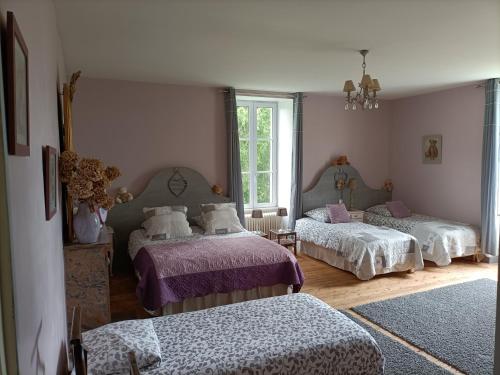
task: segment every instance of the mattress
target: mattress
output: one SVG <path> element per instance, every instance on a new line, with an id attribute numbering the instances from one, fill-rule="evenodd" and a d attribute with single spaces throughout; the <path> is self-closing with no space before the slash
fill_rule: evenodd
<path id="1" fill-rule="evenodd" d="M 351 272 L 362 280 L 368 280 L 379 274 L 422 269 L 423 265 L 422 253 L 416 239 L 412 236 L 393 229 L 375 226 L 359 222 L 355 222 L 335 224 L 320 222 L 310 218 L 304 218 L 297 221 L 296 226 L 296 232 L 302 244 L 300 249 L 308 255 L 324 261 L 331 265 Z"/>
<path id="2" fill-rule="evenodd" d="M 479 229 L 471 225 L 437 218 L 429 216 L 414 214 L 406 218 L 400 218 L 388 217 L 368 212 L 365 215 L 365 221 L 370 224 L 380 226 L 392 228 L 402 232 L 410 234 L 418 240 L 422 253 L 424 259 L 431 261 L 440 266 L 445 266 L 451 263 L 451 258 L 473 255 L 476 253 L 479 247 L 480 239 Z"/>
<path id="3" fill-rule="evenodd" d="M 299 293 L 290 295 L 256 300 L 199 311 L 168 316 L 153 319 L 153 325 L 160 343 L 162 360 L 160 367 L 148 370 L 142 369 L 141 374 L 149 375 L 188 374 L 260 374 L 264 373 L 289 374 L 384 374 L 384 358 L 376 342 L 367 331 L 340 313 L 316 298 L 306 294 Z"/>

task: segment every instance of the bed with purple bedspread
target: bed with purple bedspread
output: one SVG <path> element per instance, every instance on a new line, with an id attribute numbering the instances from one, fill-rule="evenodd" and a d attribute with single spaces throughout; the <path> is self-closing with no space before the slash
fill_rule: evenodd
<path id="1" fill-rule="evenodd" d="M 140 277 L 136 292 L 146 310 L 157 310 L 169 303 L 179 302 L 187 298 L 202 296 L 214 293 L 228 293 L 238 290 L 247 290 L 263 286 L 270 286 L 278 284 L 293 285 L 293 292 L 298 292 L 303 284 L 303 275 L 297 260 L 289 250 L 273 242 L 259 236 L 246 232 L 236 236 L 208 236 L 196 235 L 192 237 L 170 241 L 144 242 L 140 248 L 134 250 L 133 264 Z"/>

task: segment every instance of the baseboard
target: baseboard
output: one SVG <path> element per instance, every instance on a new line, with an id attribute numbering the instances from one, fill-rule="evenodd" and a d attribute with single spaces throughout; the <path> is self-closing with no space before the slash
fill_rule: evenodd
<path id="1" fill-rule="evenodd" d="M 486 263 L 493 264 L 498 263 L 499 257 L 499 256 L 484 255 L 482 260 L 481 261 L 481 262 Z"/>

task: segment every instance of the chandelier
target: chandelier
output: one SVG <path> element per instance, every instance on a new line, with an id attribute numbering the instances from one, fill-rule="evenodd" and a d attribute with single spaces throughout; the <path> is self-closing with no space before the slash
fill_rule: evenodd
<path id="1" fill-rule="evenodd" d="M 379 106 L 377 96 L 377 92 L 381 90 L 381 88 L 378 79 L 373 79 L 365 72 L 366 66 L 365 58 L 369 51 L 367 50 L 361 50 L 359 51 L 363 58 L 363 64 L 362 62 L 363 73 L 361 81 L 358 85 L 360 90 L 357 92 L 352 80 L 345 81 L 343 92 L 347 93 L 346 99 L 345 110 L 350 110 L 348 109 L 356 110 L 358 105 L 363 109 L 370 109 L 374 108 L 378 110 Z"/>

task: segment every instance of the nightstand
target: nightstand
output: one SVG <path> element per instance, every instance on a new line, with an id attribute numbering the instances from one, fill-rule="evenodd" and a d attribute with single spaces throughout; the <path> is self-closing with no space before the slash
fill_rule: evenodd
<path id="1" fill-rule="evenodd" d="M 288 229 L 271 229 L 269 235 L 269 239 L 283 246 L 288 248 L 293 247 L 295 256 L 297 253 L 297 243 L 296 232 Z"/>
<path id="2" fill-rule="evenodd" d="M 66 305 L 67 309 L 68 323 L 71 322 L 72 311 L 74 306 L 80 305 L 82 312 L 82 327 L 86 329 L 91 329 L 111 322 L 110 305 L 110 296 L 109 281 L 113 256 L 113 230 L 108 227 L 101 231 L 98 241 L 92 244 L 87 244 L 73 243 L 65 245 L 63 250 L 65 267 Z"/>
<path id="3" fill-rule="evenodd" d="M 257 231 L 251 231 L 251 233 L 252 233 L 259 236 L 263 237 L 267 239 L 268 238 L 268 234 L 266 234 L 266 233 L 259 230 L 255 230 Z"/>
<path id="4" fill-rule="evenodd" d="M 348 211 L 351 217 L 351 220 L 354 222 L 364 222 L 364 211 L 360 210 L 350 210 Z"/>

